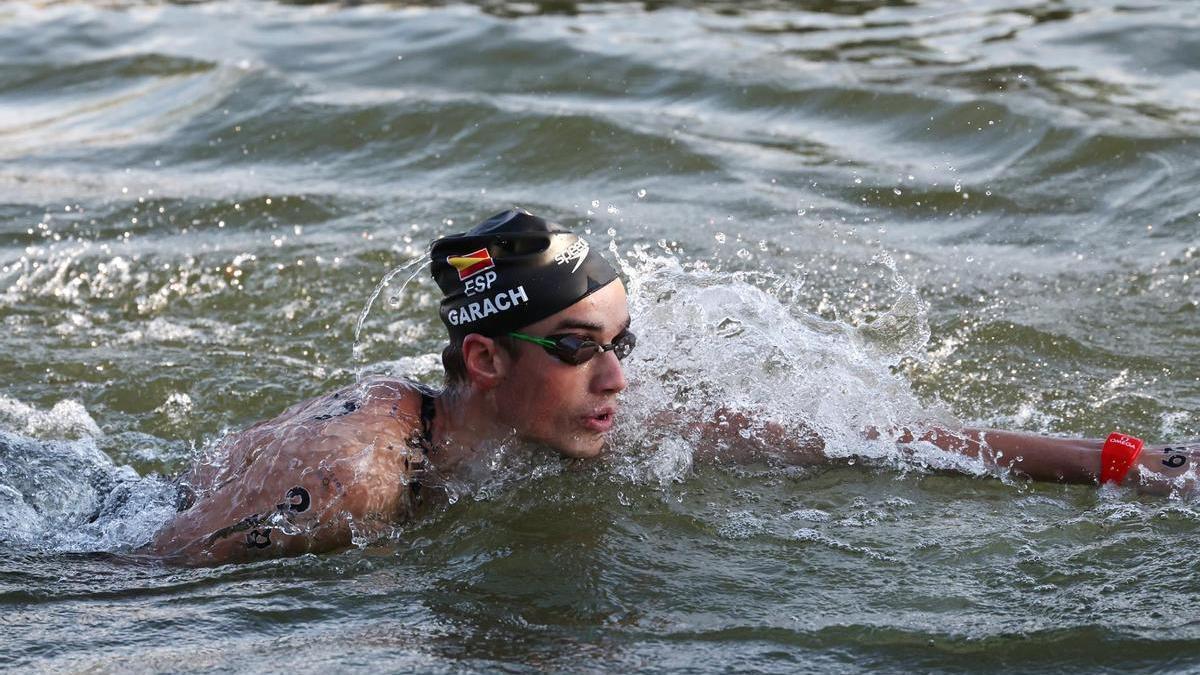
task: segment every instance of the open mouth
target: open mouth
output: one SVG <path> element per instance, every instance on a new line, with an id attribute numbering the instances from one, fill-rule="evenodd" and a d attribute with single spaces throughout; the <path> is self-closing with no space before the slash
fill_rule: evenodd
<path id="1" fill-rule="evenodd" d="M 616 415 L 615 409 L 611 408 L 604 408 L 594 412 L 584 418 L 585 424 L 590 430 L 603 433 L 609 431 L 614 423 Z"/>

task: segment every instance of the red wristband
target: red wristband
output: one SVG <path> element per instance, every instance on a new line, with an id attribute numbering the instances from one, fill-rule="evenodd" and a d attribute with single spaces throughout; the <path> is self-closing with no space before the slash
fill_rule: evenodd
<path id="1" fill-rule="evenodd" d="M 1124 479 L 1141 452 L 1144 444 L 1143 440 L 1127 435 L 1114 432 L 1109 435 L 1102 448 L 1101 459 L 1100 484 L 1111 483 L 1120 484 Z"/>

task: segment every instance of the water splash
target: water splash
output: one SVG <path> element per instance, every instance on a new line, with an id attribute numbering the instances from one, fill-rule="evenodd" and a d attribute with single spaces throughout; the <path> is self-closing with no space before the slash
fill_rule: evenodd
<path id="1" fill-rule="evenodd" d="M 864 339 L 888 365 L 897 365 L 902 358 L 908 357 L 925 360 L 924 348 L 928 345 L 931 334 L 928 322 L 929 306 L 920 297 L 915 289 L 898 271 L 894 259 L 887 252 L 881 252 L 871 260 L 871 264 L 881 265 L 889 272 L 892 289 L 898 295 L 888 311 L 859 328 L 858 332 Z"/>
<path id="2" fill-rule="evenodd" d="M 435 467 L 422 478 L 423 486 L 444 492 L 446 500 L 451 504 L 467 498 L 479 501 L 486 501 L 496 499 L 517 485 L 560 474 L 568 462 L 554 452 L 542 447 L 509 437 L 485 445 L 475 450 L 475 457 L 467 463 L 465 470 L 456 471 L 452 476 L 440 474 Z"/>
<path id="3" fill-rule="evenodd" d="M 75 552 L 131 550 L 149 541 L 157 529 L 174 511 L 174 486 L 156 477 L 141 477 L 130 467 L 116 465 L 91 439 L 43 441 L 0 430 L 0 543 L 10 547 L 44 551 Z"/>
<path id="4" fill-rule="evenodd" d="M 748 440 L 766 441 L 766 423 L 776 423 L 792 438 L 814 433 L 825 441 L 827 454 L 834 457 L 867 456 L 903 462 L 893 443 L 865 441 L 863 430 L 893 428 L 935 416 L 917 398 L 906 381 L 892 369 L 904 357 L 920 357 L 929 338 L 927 308 L 913 289 L 896 271 L 894 261 L 882 254 L 875 261 L 890 270 L 897 297 L 890 310 L 862 327 L 818 318 L 796 303 L 803 280 L 762 272 L 713 272 L 704 262 L 685 263 L 638 248 L 625 255 L 610 246 L 628 281 L 630 309 L 641 347 L 626 361 L 630 385 L 624 396 L 625 418 L 612 437 L 621 461 L 617 471 L 634 480 L 664 483 L 686 476 L 696 449 L 694 439 L 681 438 L 677 425 L 661 424 L 663 410 L 686 422 L 708 422 L 728 411 L 743 413 L 755 422 L 741 434 Z"/>
<path id="5" fill-rule="evenodd" d="M 9 429 L 38 438 L 66 438 L 97 437 L 102 433 L 98 425 L 80 402 L 72 400 L 64 400 L 57 402 L 48 412 L 0 394 L 0 425 Z"/>
<path id="6" fill-rule="evenodd" d="M 423 254 L 391 270 L 382 278 L 369 297 L 360 314 L 355 327 L 352 351 L 352 358 L 356 361 L 362 360 L 365 348 L 360 341 L 362 329 L 373 305 L 382 291 L 387 287 L 392 279 L 402 272 L 416 265 L 421 263 L 389 299 L 389 304 L 396 305 L 390 300 L 401 298 L 406 288 L 430 262 Z"/>

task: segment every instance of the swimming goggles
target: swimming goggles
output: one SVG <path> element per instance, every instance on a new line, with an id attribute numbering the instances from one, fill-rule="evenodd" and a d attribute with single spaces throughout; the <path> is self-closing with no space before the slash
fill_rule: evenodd
<path id="1" fill-rule="evenodd" d="M 571 334 L 553 335 L 541 338 L 517 332 L 507 333 L 510 337 L 534 343 L 542 347 L 553 356 L 570 365 L 581 365 L 602 352 L 612 351 L 618 360 L 622 360 L 631 353 L 636 344 L 636 336 L 631 332 L 626 330 L 621 333 L 609 344 L 603 344 Z"/>

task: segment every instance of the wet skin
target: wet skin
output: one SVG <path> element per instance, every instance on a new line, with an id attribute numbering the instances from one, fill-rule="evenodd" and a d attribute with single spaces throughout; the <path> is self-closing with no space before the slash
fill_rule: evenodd
<path id="1" fill-rule="evenodd" d="M 592 457 L 601 453 L 618 411 L 617 395 L 627 387 L 622 366 L 612 351 L 601 353 L 581 365 L 567 364 L 535 344 L 517 340 L 515 358 L 506 360 L 503 377 L 493 391 L 497 421 L 515 431 L 522 439 L 555 448 L 564 455 L 577 458 Z M 625 288 L 617 280 L 562 311 L 522 329 L 523 333 L 539 337 L 568 334 L 605 344 L 610 343 L 630 325 Z"/>
<path id="2" fill-rule="evenodd" d="M 395 525 L 411 519 L 418 506 L 411 485 L 426 473 L 427 461 L 420 419 L 420 393 L 400 380 L 375 379 L 293 406 L 278 417 L 222 439 L 208 461 L 202 461 L 180 480 L 188 489 L 178 514 L 158 532 L 145 552 L 182 564 L 207 565 L 334 550 L 386 536 Z M 451 470 L 470 461 L 471 450 L 493 440 L 514 438 L 554 448 L 569 457 L 592 457 L 600 453 L 617 414 L 617 395 L 627 386 L 621 365 L 610 350 L 581 365 L 567 365 L 536 345 L 519 342 L 511 355 L 483 336 L 468 336 L 464 345 L 470 375 L 465 394 L 450 402 L 443 396 L 437 404 L 432 447 L 438 448 L 438 468 Z M 566 309 L 521 330 L 539 336 L 568 333 L 607 344 L 630 325 L 625 290 L 617 280 Z"/>
<path id="3" fill-rule="evenodd" d="M 350 546 L 356 537 L 367 540 L 385 535 L 395 523 L 410 519 L 415 507 L 409 482 L 419 477 L 425 459 L 419 438 L 419 392 L 400 380 L 375 379 L 293 406 L 279 416 L 221 440 L 209 461 L 203 461 L 182 477 L 181 511 L 161 528 L 145 552 L 182 564 L 206 565 L 333 550 Z"/>

